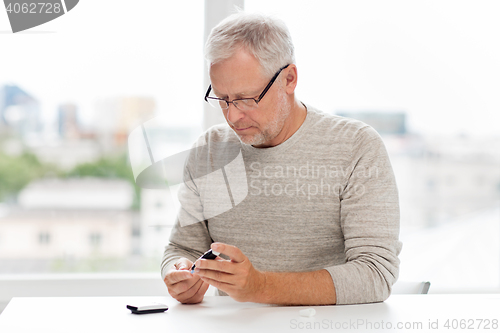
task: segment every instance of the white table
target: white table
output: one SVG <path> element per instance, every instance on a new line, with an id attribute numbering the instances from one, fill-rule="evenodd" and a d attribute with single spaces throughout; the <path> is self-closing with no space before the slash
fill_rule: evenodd
<path id="1" fill-rule="evenodd" d="M 316 316 L 309 318 L 299 316 L 299 310 L 309 307 L 294 307 L 271 306 L 252 303 L 239 303 L 228 297 L 207 296 L 202 303 L 195 305 L 183 305 L 168 297 L 99 297 L 13 298 L 0 317 L 0 333 L 34 332 L 38 333 L 101 332 L 156 332 L 259 332 L 310 332 L 314 331 L 335 332 L 363 332 L 367 331 L 380 332 L 436 332 L 440 331 L 451 332 L 459 331 L 474 332 L 500 332 L 500 295 L 491 295 L 394 295 L 382 303 L 342 306 L 314 306 Z M 170 308 L 167 312 L 157 314 L 133 315 L 126 308 L 127 304 L 143 303 L 160 302 L 168 304 Z M 445 327 L 447 319 L 449 329 Z"/>

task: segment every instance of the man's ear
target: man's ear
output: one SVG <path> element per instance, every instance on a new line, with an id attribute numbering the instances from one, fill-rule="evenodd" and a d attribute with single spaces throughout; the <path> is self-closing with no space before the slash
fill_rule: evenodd
<path id="1" fill-rule="evenodd" d="M 297 68 L 295 64 L 290 64 L 287 68 L 283 70 L 285 73 L 284 78 L 286 81 L 286 85 L 285 90 L 287 94 L 293 94 L 297 84 L 298 76 Z"/>

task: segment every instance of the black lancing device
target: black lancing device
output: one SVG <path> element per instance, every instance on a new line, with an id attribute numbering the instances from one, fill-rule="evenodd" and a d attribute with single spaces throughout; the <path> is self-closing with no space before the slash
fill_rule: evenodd
<path id="1" fill-rule="evenodd" d="M 214 260 L 218 256 L 221 254 L 218 252 L 214 251 L 211 249 L 210 249 L 204 253 L 199 259 L 205 259 Z M 191 272 L 193 275 L 195 267 L 195 266 L 194 262 L 191 268 Z"/>

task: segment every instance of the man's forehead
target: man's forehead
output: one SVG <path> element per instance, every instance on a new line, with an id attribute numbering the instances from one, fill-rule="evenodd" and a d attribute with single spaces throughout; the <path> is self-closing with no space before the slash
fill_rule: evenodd
<path id="1" fill-rule="evenodd" d="M 263 88 L 262 85 L 265 84 L 265 80 L 259 69 L 250 70 L 249 68 L 237 68 L 212 66 L 210 69 L 210 77 L 213 91 L 216 95 L 223 96 L 221 95 L 250 96 L 259 94 Z"/>

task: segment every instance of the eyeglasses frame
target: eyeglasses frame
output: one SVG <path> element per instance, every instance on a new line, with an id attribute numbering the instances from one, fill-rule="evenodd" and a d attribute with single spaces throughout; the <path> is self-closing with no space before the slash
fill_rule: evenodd
<path id="1" fill-rule="evenodd" d="M 208 95 L 210 94 L 211 90 L 211 83 L 209 86 L 204 98 L 204 99 L 208 104 L 208 99 L 222 101 L 226 102 L 227 108 L 223 110 L 225 110 L 229 108 L 229 104 L 232 103 L 235 107 L 239 109 L 233 102 L 235 101 L 253 99 L 258 106 L 259 101 L 260 102 L 271 87 L 281 72 L 285 69 L 291 65 L 287 63 L 287 65 L 280 68 L 272 78 L 268 84 L 262 92 L 257 99 L 253 98 L 244 98 L 234 99 L 230 101 L 224 99 L 213 97 L 209 97 Z"/>

